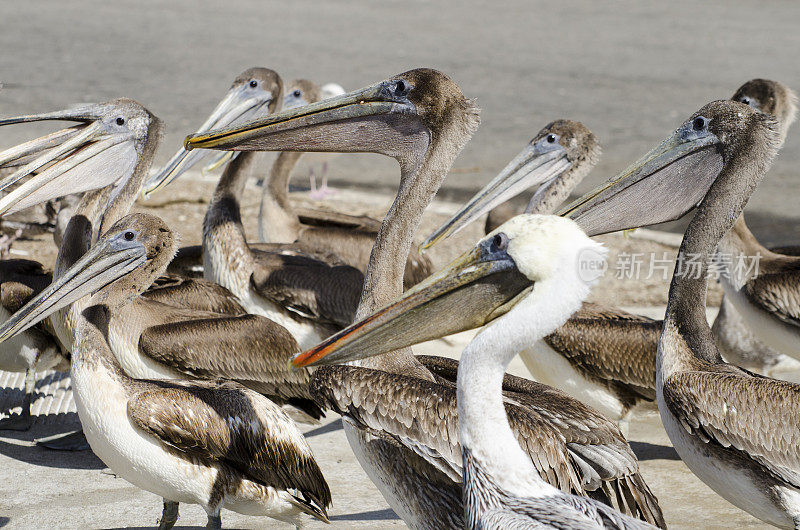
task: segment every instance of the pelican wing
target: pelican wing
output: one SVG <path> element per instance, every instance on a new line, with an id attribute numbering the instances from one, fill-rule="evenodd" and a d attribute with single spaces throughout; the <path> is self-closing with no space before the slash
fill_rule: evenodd
<path id="1" fill-rule="evenodd" d="M 655 399 L 655 358 L 662 322 L 621 311 L 592 304 L 584 304 L 580 311 L 573 315 L 566 323 L 544 339 L 548 345 L 571 362 L 575 367 L 595 379 L 623 388 L 634 395 L 651 401 Z"/>
<path id="2" fill-rule="evenodd" d="M 555 432 L 564 446 L 561 450 L 571 467 L 570 479 L 578 482 L 570 488 L 559 486 L 557 474 L 541 475 L 552 484 L 565 491 L 588 496 L 616 506 L 621 512 L 635 516 L 662 527 L 666 525 L 657 499 L 638 472 L 638 460 L 616 425 L 601 414 L 559 390 L 527 379 L 506 374 L 502 383 L 509 420 L 521 446 L 531 455 L 541 454 L 541 449 L 532 443 L 537 438 L 526 434 L 526 428 L 533 429 L 539 428 Z M 455 386 L 459 361 L 445 357 L 417 356 L 423 365 L 444 382 Z M 552 464 L 537 466 L 540 471 L 557 468 Z"/>
<path id="3" fill-rule="evenodd" d="M 334 227 L 352 230 L 359 230 L 377 233 L 381 226 L 381 222 L 368 216 L 358 216 L 330 211 L 311 209 L 299 208 L 295 210 L 301 223 L 305 225 L 319 227 Z"/>
<path id="4" fill-rule="evenodd" d="M 139 349 L 144 355 L 193 377 L 234 379 L 261 393 L 286 399 L 300 399 L 311 400 L 308 388 L 309 376 L 307 370 L 289 370 L 288 362 L 299 350 L 296 341 L 286 329 L 264 317 L 253 315 L 225 317 L 180 319 L 171 314 L 167 323 L 151 326 L 143 331 L 139 339 Z"/>
<path id="5" fill-rule="evenodd" d="M 597 497 L 620 500 L 620 509 L 627 513 L 644 513 L 648 519 L 663 520 L 657 501 L 638 474 L 638 462 L 620 434 L 607 434 L 615 429 L 608 420 L 562 393 L 538 384 L 507 376 L 507 383 L 514 390 L 505 392 L 508 418 L 520 444 L 545 480 L 564 491 L 584 495 L 593 494 L 592 490 L 602 491 Z M 316 370 L 312 376 L 312 392 L 319 400 L 349 419 L 363 430 L 384 435 L 391 438 L 458 482 L 462 482 L 462 460 L 459 439 L 455 385 L 443 379 L 438 383 L 381 371 L 351 366 L 326 366 Z M 554 396 L 569 403 L 553 406 L 548 401 Z M 561 413 L 571 405 L 575 406 L 573 415 Z M 590 421 L 580 419 L 582 412 L 590 415 Z M 550 392 L 543 397 L 536 396 L 546 389 Z M 609 487 L 608 481 L 614 482 L 614 487 Z M 445 369 L 449 360 L 443 359 Z"/>
<path id="6" fill-rule="evenodd" d="M 743 292 L 750 302 L 783 321 L 796 326 L 800 326 L 800 270 L 793 269 L 758 275 L 744 285 Z"/>
<path id="7" fill-rule="evenodd" d="M 603 504 L 588 499 L 572 496 L 560 496 L 540 498 L 506 498 L 506 507 L 487 510 L 481 516 L 480 521 L 483 528 L 501 528 L 509 530 L 564 528 L 595 528 L 629 530 L 656 528 L 646 522 L 623 515 Z"/>
<path id="8" fill-rule="evenodd" d="M 797 425 L 800 414 L 800 386 L 794 383 L 751 375 L 742 371 L 707 370 L 678 373 L 669 377 L 664 383 L 664 399 L 671 412 L 678 418 L 685 429 L 707 443 L 714 444 L 742 453 L 760 465 L 767 472 L 796 488 L 800 487 L 800 430 Z"/>
<path id="9" fill-rule="evenodd" d="M 279 407 L 260 395 L 235 383 L 194 383 L 148 382 L 147 386 L 129 399 L 127 410 L 130 420 L 148 434 L 190 458 L 223 463 L 238 471 L 254 482 L 284 490 L 296 490 L 324 509 L 331 501 L 330 491 L 306 441 L 294 423 Z"/>
<path id="10" fill-rule="evenodd" d="M 260 295 L 295 313 L 324 325 L 344 327 L 352 322 L 362 290 L 363 274 L 355 268 L 344 265 L 333 265 L 301 255 L 259 252 L 254 254 L 256 261 L 250 282 Z"/>
<path id="11" fill-rule="evenodd" d="M 165 274 L 158 278 L 142 295 L 146 298 L 172 306 L 201 311 L 231 315 L 243 315 L 247 313 L 238 300 L 229 290 L 215 283 L 199 278 L 187 278 L 173 274 Z"/>

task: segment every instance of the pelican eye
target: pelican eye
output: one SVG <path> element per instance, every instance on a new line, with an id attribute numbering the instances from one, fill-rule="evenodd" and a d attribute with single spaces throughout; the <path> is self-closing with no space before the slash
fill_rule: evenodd
<path id="1" fill-rule="evenodd" d="M 255 80 L 250 80 L 249 85 L 251 88 L 255 88 L 258 86 L 258 82 Z"/>
<path id="2" fill-rule="evenodd" d="M 493 237 L 491 249 L 493 252 L 498 251 L 503 251 L 507 250 L 508 246 L 509 240 L 508 236 L 504 233 L 500 232 Z"/>
<path id="3" fill-rule="evenodd" d="M 297 98 L 301 97 L 302 93 L 299 89 L 297 89 L 293 91 L 293 95 L 296 99 Z"/>
<path id="4" fill-rule="evenodd" d="M 555 143 L 557 139 L 557 136 L 551 133 L 546 136 L 546 141 L 551 144 Z"/>
<path id="5" fill-rule="evenodd" d="M 394 95 L 398 97 L 403 97 L 407 95 L 410 89 L 410 85 L 409 85 L 403 80 L 398 80 L 395 86 Z"/>
<path id="6" fill-rule="evenodd" d="M 134 240 L 135 236 L 134 232 L 130 231 L 128 231 L 124 233 L 124 236 L 123 236 L 126 241 L 130 241 Z"/>
<path id="7" fill-rule="evenodd" d="M 702 131 L 706 126 L 706 119 L 702 117 L 696 117 L 693 121 L 692 126 L 695 131 Z"/>
<path id="8" fill-rule="evenodd" d="M 125 119 L 122 117 L 117 117 L 116 120 L 116 124 L 119 126 L 121 126 L 125 124 Z"/>

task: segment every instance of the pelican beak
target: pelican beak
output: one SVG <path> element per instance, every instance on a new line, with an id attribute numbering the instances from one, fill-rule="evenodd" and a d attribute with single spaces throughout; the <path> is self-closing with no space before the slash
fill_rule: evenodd
<path id="1" fill-rule="evenodd" d="M 528 144 L 499 174 L 452 217 L 429 236 L 420 246 L 420 250 L 427 250 L 442 240 L 456 233 L 481 215 L 525 190 L 534 186 L 548 184 L 557 178 L 572 166 L 563 149 L 540 153 L 534 145 Z"/>
<path id="2" fill-rule="evenodd" d="M 64 120 L 85 122 L 85 124 L 67 128 L 7 150 L 0 153 L 0 167 L 22 166 L 0 182 L 0 192 L 35 172 L 39 172 L 0 199 L 0 215 L 16 212 L 51 199 L 73 193 L 79 193 L 104 187 L 130 175 L 134 169 L 139 156 L 136 151 L 134 134 L 129 131 L 115 130 L 103 123 L 101 111 L 103 103 L 70 110 L 11 118 L 0 120 L 0 126 L 27 122 L 47 120 Z M 113 166 L 116 170 L 110 171 L 109 166 Z"/>
<path id="3" fill-rule="evenodd" d="M 95 292 L 140 266 L 146 261 L 146 249 L 139 241 L 130 242 L 101 238 L 85 255 L 49 286 L 10 317 L 0 328 L 0 342 L 4 341 L 34 325 L 59 310 L 86 296 Z"/>
<path id="4" fill-rule="evenodd" d="M 245 85 L 233 87 L 226 95 L 199 129 L 196 134 L 204 133 L 213 129 L 229 126 L 233 124 L 246 122 L 266 111 L 274 96 L 270 91 L 260 90 L 255 93 L 248 91 Z M 206 156 L 209 152 L 199 151 L 192 153 L 181 147 L 164 167 L 149 179 L 144 188 L 143 195 L 147 197 L 166 186 L 183 173 L 188 170 Z M 232 157 L 216 158 L 210 166 L 217 167 Z"/>
<path id="5" fill-rule="evenodd" d="M 712 133 L 699 137 L 687 136 L 685 128 L 680 128 L 662 143 L 618 175 L 561 210 L 558 214 L 573 219 L 590 236 L 656 224 L 679 219 L 700 203 L 721 171 L 724 163 L 720 140 Z"/>
<path id="6" fill-rule="evenodd" d="M 360 127 L 366 121 L 375 121 L 376 117 L 411 115 L 416 113 L 416 107 L 403 96 L 396 96 L 390 91 L 390 81 L 384 81 L 363 89 L 304 106 L 286 109 L 279 113 L 270 115 L 246 124 L 189 136 L 183 145 L 189 150 L 200 148 L 226 150 L 251 151 L 378 152 L 373 128 Z M 296 134 L 299 129 L 304 130 L 302 135 Z"/>
<path id="7" fill-rule="evenodd" d="M 532 282 L 519 271 L 513 259 L 504 251 L 492 246 L 491 236 L 454 261 L 444 269 L 411 289 L 390 305 L 332 336 L 313 348 L 296 356 L 292 361 L 293 368 L 342 363 L 385 353 L 436 338 L 482 326 L 505 313 L 532 287 Z"/>

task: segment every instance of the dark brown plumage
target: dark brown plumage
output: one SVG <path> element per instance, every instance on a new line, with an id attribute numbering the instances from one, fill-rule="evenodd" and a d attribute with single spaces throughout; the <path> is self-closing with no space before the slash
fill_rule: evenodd
<path id="1" fill-rule="evenodd" d="M 528 453 L 544 480 L 566 492 L 593 497 L 632 515 L 663 527 L 665 523 L 656 499 L 639 475 L 636 457 L 613 423 L 600 414 L 556 389 L 507 374 L 503 386 L 509 420 L 523 449 Z M 455 482 L 439 484 L 440 488 L 452 488 L 451 495 L 457 495 L 462 479 L 461 449 L 458 439 L 458 421 L 455 380 L 459 361 L 437 357 L 417 356 L 418 360 L 437 377 L 437 382 L 421 381 L 415 378 L 352 366 L 328 366 L 318 368 L 313 375 L 312 391 L 319 400 L 376 436 L 384 437 L 423 458 Z"/>
<path id="2" fill-rule="evenodd" d="M 655 401 L 655 355 L 663 322 L 625 312 L 614 308 L 585 303 L 583 307 L 555 332 L 544 339 L 547 344 L 571 362 L 574 367 L 596 383 L 609 387 L 609 391 L 617 395 L 626 407 L 631 408 L 641 401 Z"/>

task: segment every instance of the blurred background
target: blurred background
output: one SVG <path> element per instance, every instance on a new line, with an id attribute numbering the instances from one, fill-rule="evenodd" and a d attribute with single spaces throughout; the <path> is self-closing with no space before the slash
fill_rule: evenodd
<path id="1" fill-rule="evenodd" d="M 188 134 L 198 127 L 241 71 L 254 65 L 274 68 L 286 81 L 301 76 L 322 84 L 335 81 L 349 91 L 418 66 L 434 67 L 450 75 L 482 109 L 482 126 L 457 161 L 440 194 L 448 199 L 463 200 L 494 176 L 544 124 L 559 117 L 583 121 L 599 138 L 604 150 L 601 162 L 576 191 L 583 192 L 613 175 L 664 138 L 688 116 L 710 100 L 730 97 L 739 85 L 754 77 L 772 78 L 800 91 L 800 3 L 785 1 L 640 1 L 596 2 L 592 0 L 476 2 L 460 0 L 371 2 L 360 0 L 270 2 L 261 0 L 199 2 L 190 0 L 118 2 L 100 0 L 45 0 L 5 4 L 0 22 L 2 53 L 0 115 L 47 111 L 124 96 L 138 100 L 166 123 L 166 133 L 155 164 L 167 161 Z M 800 132 L 796 125 L 770 173 L 748 205 L 748 223 L 764 244 L 800 242 Z M 395 161 L 374 155 L 343 155 L 330 162 L 330 186 L 387 190 L 397 185 L 399 173 Z M 32 127 L 4 127 L 0 132 L 0 149 L 33 137 Z M 307 185 L 302 168 L 294 179 L 298 185 Z"/>

